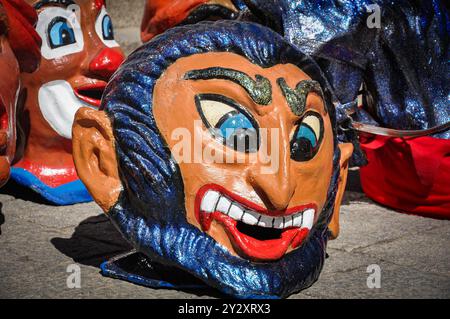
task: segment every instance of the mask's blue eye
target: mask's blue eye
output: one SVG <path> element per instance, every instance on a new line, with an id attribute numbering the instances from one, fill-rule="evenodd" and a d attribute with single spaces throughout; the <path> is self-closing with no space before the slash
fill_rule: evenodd
<path id="1" fill-rule="evenodd" d="M 61 17 L 57 17 L 49 24 L 48 31 L 48 36 L 50 47 L 54 49 L 76 43 L 75 35 L 73 29 L 65 18 Z"/>
<path id="2" fill-rule="evenodd" d="M 208 127 L 213 135 L 229 147 L 241 152 L 256 152 L 259 148 L 259 128 L 252 116 L 234 101 L 224 96 L 212 94 L 203 94 L 196 97 L 197 108 L 202 119 L 206 127 Z"/>
<path id="3" fill-rule="evenodd" d="M 102 23 L 102 31 L 104 40 L 114 40 L 114 33 L 111 19 L 109 15 L 105 15 L 103 18 Z"/>
<path id="4" fill-rule="evenodd" d="M 299 128 L 296 138 L 297 140 L 304 139 L 308 140 L 311 145 L 313 148 L 316 147 L 318 142 L 316 134 L 315 135 L 314 130 L 307 125 L 306 124 L 302 124 Z"/>
<path id="5" fill-rule="evenodd" d="M 228 139 L 239 130 L 255 130 L 255 129 L 249 119 L 244 115 L 236 111 L 234 111 L 227 114 L 219 120 L 219 122 L 215 127 L 220 130 L 222 136 L 226 139 Z"/>
<path id="6" fill-rule="evenodd" d="M 320 147 L 321 142 L 323 137 L 323 122 L 322 118 L 314 113 L 308 113 L 304 118 L 298 127 L 291 142 L 291 158 L 296 161 L 302 162 L 311 160 L 317 153 Z"/>

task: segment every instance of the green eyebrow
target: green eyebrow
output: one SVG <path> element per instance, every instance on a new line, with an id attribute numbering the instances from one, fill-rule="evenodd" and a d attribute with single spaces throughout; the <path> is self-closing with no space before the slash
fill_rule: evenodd
<path id="1" fill-rule="evenodd" d="M 184 77 L 185 80 L 207 80 L 218 79 L 229 80 L 243 87 L 255 103 L 262 105 L 269 105 L 272 101 L 272 87 L 270 81 L 266 78 L 260 75 L 255 76 L 256 81 L 246 74 L 236 70 L 218 67 L 213 67 L 204 69 L 194 70 L 187 72 Z"/>
<path id="2" fill-rule="evenodd" d="M 280 87 L 285 98 L 293 113 L 298 116 L 302 116 L 305 110 L 307 98 L 309 93 L 312 92 L 319 94 L 323 98 L 323 93 L 322 89 L 320 85 L 317 81 L 311 80 L 304 80 L 298 83 L 295 89 L 290 88 L 286 82 L 284 78 L 278 78 L 277 83 Z"/>

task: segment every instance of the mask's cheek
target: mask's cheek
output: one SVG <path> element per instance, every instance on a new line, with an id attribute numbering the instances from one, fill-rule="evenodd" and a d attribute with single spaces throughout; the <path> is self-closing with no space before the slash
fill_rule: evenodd
<path id="1" fill-rule="evenodd" d="M 19 83 L 19 66 L 6 38 L 2 37 L 0 39 L 0 68 L 2 76 L 0 78 L 0 187 L 8 180 L 10 171 L 10 166 L 15 154 L 16 134 L 16 105 L 20 87 Z"/>
<path id="2" fill-rule="evenodd" d="M 322 211 L 328 198 L 328 193 L 333 172 L 334 142 L 333 130 L 330 122 L 328 116 L 324 116 L 323 138 L 319 151 L 313 159 L 305 162 L 298 162 L 291 160 L 291 173 L 296 182 L 297 187 L 295 191 L 294 200 L 297 204 L 302 204 L 311 202 L 316 204 L 318 208 L 318 212 Z M 315 223 L 320 215 L 319 213 L 314 217 L 316 218 Z"/>
<path id="3" fill-rule="evenodd" d="M 85 56 L 87 52 L 83 51 L 83 52 L 57 58 L 49 60 L 42 58 L 40 68 L 33 74 L 31 78 L 34 85 L 42 85 L 42 84 L 57 80 L 74 81 L 74 79 L 86 73 L 83 61 Z"/>
<path id="4" fill-rule="evenodd" d="M 57 80 L 44 84 L 39 90 L 38 97 L 39 107 L 44 118 L 54 131 L 59 135 L 67 139 L 72 139 L 72 127 L 75 114 L 81 106 L 88 106 L 76 97 L 72 87 L 68 82 L 61 80 Z"/>

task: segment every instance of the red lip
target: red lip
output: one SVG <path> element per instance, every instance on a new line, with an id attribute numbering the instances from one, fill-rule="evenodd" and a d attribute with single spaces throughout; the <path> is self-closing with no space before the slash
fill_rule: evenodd
<path id="1" fill-rule="evenodd" d="M 7 129 L 8 127 L 8 114 L 5 107 L 0 98 L 0 129 Z"/>
<path id="2" fill-rule="evenodd" d="M 1 101 L 0 102 L 0 153 L 1 155 L 5 155 L 6 150 L 8 142 L 8 112 L 7 114 L 6 109 L 3 105 Z"/>
<path id="3" fill-rule="evenodd" d="M 84 85 L 76 88 L 74 88 L 74 92 L 77 97 L 78 98 L 83 101 L 95 107 L 99 108 L 101 104 L 101 98 L 106 87 L 106 82 L 100 82 L 100 83 Z"/>
<path id="4" fill-rule="evenodd" d="M 232 193 L 220 186 L 213 184 L 202 187 L 197 194 L 195 202 L 195 212 L 197 220 L 205 232 L 209 231 L 213 220 L 217 222 L 223 226 L 233 246 L 242 257 L 255 261 L 274 261 L 283 257 L 291 246 L 294 249 L 299 247 L 306 239 L 310 231 L 308 228 L 290 227 L 279 231 L 280 233 L 279 238 L 273 239 L 260 240 L 242 232 L 238 228 L 239 222 L 219 211 L 208 213 L 201 211 L 201 203 L 205 194 L 210 190 L 216 191 L 241 205 L 265 216 L 278 217 L 286 217 L 310 209 L 314 209 L 317 213 L 317 205 L 313 204 L 304 205 L 291 208 L 284 211 L 269 211 L 237 195 Z M 251 226 L 258 230 L 263 228 L 258 226 Z"/>

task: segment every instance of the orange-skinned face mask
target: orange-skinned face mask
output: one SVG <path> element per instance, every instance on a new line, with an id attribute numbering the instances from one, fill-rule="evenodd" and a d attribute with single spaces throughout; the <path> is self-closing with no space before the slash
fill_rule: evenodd
<path id="1" fill-rule="evenodd" d="M 283 297 L 309 286 L 316 280 L 323 265 L 326 243 L 329 237 L 337 234 L 337 224 L 329 230 L 330 221 L 337 219 L 347 174 L 347 164 L 353 149 L 352 144 L 341 144 L 337 142 L 332 98 L 325 79 L 313 60 L 293 47 L 274 32 L 257 24 L 232 21 L 220 21 L 215 23 L 183 26 L 160 35 L 141 48 L 140 54 L 133 54 L 110 82 L 100 111 L 84 108 L 77 112 L 74 128 L 74 157 L 79 174 L 95 200 L 122 233 L 145 257 L 150 264 L 175 265 L 225 293 L 244 298 L 265 297 Z M 102 267 L 102 273 L 152 287 L 167 287 L 168 283 L 142 279 L 135 280 L 116 267 L 125 264 L 121 260 Z"/>

